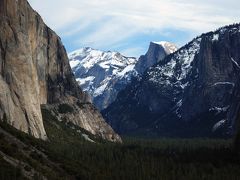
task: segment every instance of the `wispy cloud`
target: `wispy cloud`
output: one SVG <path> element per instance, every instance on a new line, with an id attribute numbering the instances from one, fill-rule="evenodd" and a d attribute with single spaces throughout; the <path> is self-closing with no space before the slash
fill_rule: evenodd
<path id="1" fill-rule="evenodd" d="M 179 44 L 184 42 L 177 42 L 180 40 L 169 37 L 172 31 L 179 30 L 189 34 L 190 38 L 200 33 L 211 30 L 223 25 L 239 21 L 240 17 L 240 13 L 239 9 L 240 3 L 238 0 L 201 0 L 127 0 L 80 0 L 29 0 L 30 4 L 40 13 L 48 25 L 60 34 L 63 38 L 69 40 L 65 42 L 71 41 L 71 44 L 65 44 L 69 50 L 79 46 L 88 46 L 92 45 L 96 48 L 112 50 L 113 47 L 117 47 L 121 44 L 127 44 L 124 50 L 122 46 L 119 50 L 123 52 L 131 52 L 126 49 L 144 49 L 140 47 L 141 43 L 135 44 L 135 48 L 132 44 L 125 43 L 128 41 L 136 42 L 137 38 L 147 41 L 152 34 L 159 35 L 159 38 L 166 38 Z M 146 38 L 139 37 L 140 35 L 145 37 Z"/>

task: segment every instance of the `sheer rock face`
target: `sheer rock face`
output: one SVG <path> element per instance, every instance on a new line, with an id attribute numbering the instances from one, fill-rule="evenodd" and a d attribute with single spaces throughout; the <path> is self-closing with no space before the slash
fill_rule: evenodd
<path id="1" fill-rule="evenodd" d="M 196 136 L 225 136 L 226 131 L 225 127 L 227 120 L 227 113 L 232 102 L 231 97 L 238 77 L 240 65 L 240 24 L 227 26 L 216 31 L 204 34 L 198 37 L 174 53 L 168 56 L 157 64 L 145 72 L 141 80 L 134 82 L 121 92 L 115 102 L 107 109 L 103 113 L 109 122 L 117 132 L 125 134 L 134 132 L 138 134 L 150 135 L 195 137 Z"/>
<path id="2" fill-rule="evenodd" d="M 74 107 L 76 103 L 88 103 L 89 96 L 82 92 L 73 76 L 65 49 L 61 42 L 60 38 L 48 27 L 44 23 L 40 16 L 32 9 L 26 0 L 0 0 L 0 118 L 5 119 L 12 125 L 17 128 L 38 138 L 45 139 L 47 138 L 43 125 L 40 105 L 45 104 L 52 104 L 66 103 Z M 99 129 L 103 128 L 105 133 L 102 134 L 102 138 L 114 141 L 120 141 L 120 137 L 114 133 L 110 126 L 105 123 L 102 117 L 94 114 L 89 107 L 85 107 L 83 111 L 75 111 L 74 114 L 69 115 L 76 124 L 80 124 L 84 128 L 98 122 L 99 128 L 85 128 L 94 134 L 98 134 Z M 112 138 L 108 139 L 108 134 L 112 134 Z M 84 121 L 82 116 L 85 117 Z"/>
<path id="3" fill-rule="evenodd" d="M 146 54 L 141 56 L 140 57 L 135 67 L 138 73 L 142 75 L 148 68 L 163 60 L 166 56 L 176 51 L 177 49 L 177 48 L 174 44 L 167 42 L 161 41 L 163 42 L 150 42 L 149 48 Z"/>

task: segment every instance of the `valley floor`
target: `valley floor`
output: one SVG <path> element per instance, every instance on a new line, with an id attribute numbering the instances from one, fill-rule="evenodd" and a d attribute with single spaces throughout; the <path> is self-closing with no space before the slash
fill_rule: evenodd
<path id="1" fill-rule="evenodd" d="M 236 180 L 240 179 L 240 158 L 233 152 L 231 140 L 207 139 L 160 139 L 150 140 L 144 139 L 124 138 L 124 144 L 113 144 L 105 142 L 101 142 L 93 137 L 88 136 L 96 142 L 94 143 L 88 142 L 75 129 L 65 122 L 57 122 L 49 116 L 46 116 L 44 124 L 50 141 L 45 142 L 32 138 L 25 134 L 18 131 L 1 122 L 0 135 L 0 179 L 45 179 L 62 179 L 103 180 L 189 180 Z M 7 161 L 5 156 L 15 159 L 18 164 Z"/>

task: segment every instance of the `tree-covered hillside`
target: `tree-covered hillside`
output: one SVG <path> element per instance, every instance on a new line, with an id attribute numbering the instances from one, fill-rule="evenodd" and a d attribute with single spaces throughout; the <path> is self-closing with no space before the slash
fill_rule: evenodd
<path id="1" fill-rule="evenodd" d="M 90 142 L 85 140 L 81 133 L 88 133 L 70 124 L 63 122 L 59 122 L 45 110 L 43 111 L 44 123 L 49 139 L 47 142 L 35 139 L 14 129 L 5 123 L 1 123 L 0 134 L 0 179 L 26 179 L 24 178 L 41 179 L 45 178 L 52 179 L 70 179 L 93 180 L 150 180 L 175 180 L 200 180 L 204 179 L 219 180 L 223 179 L 234 180 L 240 178 L 240 160 L 231 148 L 232 144 L 231 140 L 197 139 L 156 139 L 152 140 L 144 139 L 124 138 L 124 144 L 114 144 L 101 141 L 95 137 L 87 136 L 95 142 Z M 6 161 L 6 156 L 15 160 L 18 164 L 15 167 L 12 162 Z"/>

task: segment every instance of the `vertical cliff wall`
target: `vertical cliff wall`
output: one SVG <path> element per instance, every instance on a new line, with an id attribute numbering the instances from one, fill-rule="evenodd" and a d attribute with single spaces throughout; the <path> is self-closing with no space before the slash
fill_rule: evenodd
<path id="1" fill-rule="evenodd" d="M 74 112 L 69 112 L 64 115 L 65 120 L 72 121 L 76 124 L 84 128 L 94 134 L 99 135 L 103 138 L 113 141 L 117 141 L 121 138 L 109 127 L 98 112 L 92 111 L 92 106 L 88 101 L 88 96 L 81 91 L 75 80 L 71 70 L 66 52 L 61 40 L 50 28 L 46 26 L 41 18 L 30 6 L 26 0 L 0 0 L 0 119 L 4 119 L 9 123 L 15 127 L 38 138 L 47 139 L 43 124 L 40 105 L 45 104 L 51 105 L 51 109 L 56 109 L 61 104 L 67 104 L 73 107 Z M 77 106 L 77 104 L 87 104 L 84 106 Z"/>

